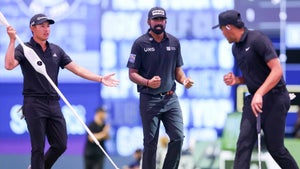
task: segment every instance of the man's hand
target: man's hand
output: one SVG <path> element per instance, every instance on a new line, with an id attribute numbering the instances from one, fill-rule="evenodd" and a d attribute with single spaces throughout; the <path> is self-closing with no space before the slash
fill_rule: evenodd
<path id="1" fill-rule="evenodd" d="M 12 40 L 16 40 L 16 31 L 12 26 L 8 26 L 7 29 L 7 33 L 11 41 Z"/>
<path id="2" fill-rule="evenodd" d="M 262 96 L 259 94 L 254 94 L 253 99 L 252 97 L 251 107 L 253 112 L 256 117 L 258 116 L 258 113 L 262 113 L 263 101 Z"/>
<path id="3" fill-rule="evenodd" d="M 148 82 L 147 86 L 154 89 L 159 88 L 161 84 L 161 78 L 158 76 L 154 76 L 152 79 L 148 80 L 147 84 Z"/>
<path id="4" fill-rule="evenodd" d="M 119 84 L 119 80 L 118 80 L 113 77 L 115 74 L 116 73 L 112 73 L 107 75 L 102 76 L 101 82 L 106 86 L 111 87 L 115 87 Z"/>
<path id="5" fill-rule="evenodd" d="M 224 75 L 223 79 L 225 84 L 229 86 L 232 86 L 236 84 L 236 79 L 235 75 L 231 72 L 227 73 L 226 75 Z"/>
<path id="6" fill-rule="evenodd" d="M 191 78 L 187 78 L 183 81 L 183 85 L 186 86 L 184 87 L 188 89 L 192 87 L 194 83 L 194 82 Z"/>

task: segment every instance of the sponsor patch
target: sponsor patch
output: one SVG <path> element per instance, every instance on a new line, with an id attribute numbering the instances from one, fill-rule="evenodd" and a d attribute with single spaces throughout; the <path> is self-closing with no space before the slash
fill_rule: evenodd
<path id="1" fill-rule="evenodd" d="M 168 51 L 172 51 L 176 50 L 176 48 L 171 46 L 167 46 L 166 49 Z"/>
<path id="2" fill-rule="evenodd" d="M 135 61 L 136 55 L 134 54 L 130 54 L 129 61 L 130 63 L 134 63 Z"/>

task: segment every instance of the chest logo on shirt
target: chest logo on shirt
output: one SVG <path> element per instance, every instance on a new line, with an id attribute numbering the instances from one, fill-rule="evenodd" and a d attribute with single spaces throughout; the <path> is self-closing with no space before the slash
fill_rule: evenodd
<path id="1" fill-rule="evenodd" d="M 167 46 L 166 49 L 168 51 L 172 51 L 176 50 L 176 48 L 171 46 Z"/>
<path id="2" fill-rule="evenodd" d="M 150 47 L 148 48 L 144 48 L 144 52 L 154 52 L 155 50 L 155 48 L 154 47 Z"/>
<path id="3" fill-rule="evenodd" d="M 57 57 L 57 54 L 55 53 L 54 52 L 53 57 Z"/>

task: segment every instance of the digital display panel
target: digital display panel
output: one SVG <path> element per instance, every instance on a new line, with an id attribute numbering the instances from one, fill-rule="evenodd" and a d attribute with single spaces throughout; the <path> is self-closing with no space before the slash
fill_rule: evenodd
<path id="1" fill-rule="evenodd" d="M 223 75 L 232 70 L 234 63 L 231 53 L 231 46 L 223 37 L 220 30 L 212 30 L 211 27 L 216 24 L 219 12 L 224 10 L 233 8 L 235 2 L 230 0 L 220 1 L 198 1 L 194 0 L 182 1 L 176 0 L 146 1 L 149 3 L 143 3 L 143 1 L 130 1 L 114 0 L 102 7 L 100 27 L 102 40 L 100 44 L 101 50 L 101 57 L 100 66 L 102 71 L 107 72 L 111 72 L 116 71 L 121 82 L 119 87 L 113 89 L 109 88 L 101 88 L 100 94 L 103 99 L 104 104 L 110 108 L 112 114 L 111 121 L 112 125 L 116 126 L 114 132 L 115 140 L 112 144 L 121 155 L 130 155 L 134 149 L 143 147 L 143 138 L 139 110 L 139 97 L 135 84 L 129 80 L 128 73 L 127 62 L 130 54 L 131 46 L 136 38 L 147 32 L 149 27 L 147 24 L 147 16 L 149 9 L 154 6 L 159 5 L 165 8 L 167 12 L 167 24 L 166 31 L 177 37 L 181 43 L 182 54 L 184 62 L 183 69 L 187 75 L 194 79 L 195 83 L 193 88 L 186 90 L 183 86 L 178 84 L 176 92 L 179 97 L 183 113 L 185 132 L 185 138 L 184 149 L 188 149 L 198 140 L 214 140 L 219 136 L 223 127 L 228 113 L 233 112 L 234 108 L 234 101 L 232 98 L 232 88 L 227 86 L 223 82 Z M 161 130 L 161 135 L 165 135 L 163 126 Z M 133 143 L 128 146 L 128 142 Z"/>
<path id="2" fill-rule="evenodd" d="M 286 37 L 285 39 L 286 47 L 289 48 L 300 48 L 300 22 L 298 12 L 300 8 L 300 2 L 297 0 L 286 0 L 282 1 L 278 0 L 260 0 L 258 1 L 246 0 L 235 1 L 235 8 L 240 11 L 243 19 L 248 28 L 261 30 L 271 38 L 277 48 L 279 48 L 280 34 L 280 28 L 285 29 L 284 33 Z M 281 22 L 280 24 L 281 19 L 285 19 L 285 23 L 281 28 Z"/>
<path id="3" fill-rule="evenodd" d="M 108 121 L 111 125 L 111 138 L 106 142 L 108 153 L 128 156 L 137 148 L 142 148 L 142 131 L 139 113 L 138 96 L 136 85 L 129 80 L 126 64 L 130 54 L 131 46 L 134 40 L 147 31 L 147 14 L 149 9 L 155 6 L 161 6 L 166 9 L 168 18 L 166 31 L 177 37 L 181 43 L 182 54 L 184 62 L 183 69 L 188 76 L 192 77 L 195 82 L 194 88 L 187 90 L 181 85 L 177 85 L 177 95 L 179 96 L 184 118 L 185 136 L 184 149 L 192 148 L 194 143 L 198 140 L 215 140 L 220 136 L 228 113 L 233 112 L 235 103 L 233 96 L 234 89 L 223 84 L 223 75 L 232 70 L 234 66 L 234 62 L 231 52 L 231 46 L 223 37 L 221 31 L 210 28 L 217 23 L 218 14 L 225 10 L 234 8 L 234 0 L 185 0 L 148 0 L 146 4 L 144 0 L 94 0 L 90 1 L 74 0 L 30 1 L 9 0 L 0 2 L 0 9 L 14 27 L 23 41 L 27 41 L 31 36 L 29 29 L 29 20 L 33 13 L 43 12 L 56 21 L 51 27 L 51 35 L 49 41 L 60 45 L 71 57 L 78 64 L 96 73 L 105 74 L 114 71 L 121 84 L 115 88 L 109 88 L 89 82 L 74 75 L 66 70 L 62 70 L 59 77 L 60 87 L 67 98 L 86 123 L 93 119 L 93 110 L 101 104 L 107 107 L 109 115 Z M 19 116 L 16 112 L 22 103 L 22 76 L 20 68 L 12 71 L 5 70 L 3 65 L 4 59 L 0 59 L 0 75 L 1 91 L 0 96 L 1 104 L 6 105 L 1 111 L 0 124 L 1 128 L 0 138 L 15 137 L 28 139 L 28 135 L 24 121 L 19 121 Z M 73 137 L 85 138 L 85 132 L 62 101 L 62 109 L 68 124 L 69 144 L 74 143 Z M 9 41 L 5 27 L 0 27 L 0 54 L 4 56 Z M 12 94 L 6 93 L 8 86 L 17 93 Z M 78 147 L 77 154 L 82 152 L 82 144 Z M 162 127 L 161 134 L 165 134 Z"/>
<path id="4" fill-rule="evenodd" d="M 154 6 L 161 6 L 166 9 L 168 18 L 166 31 L 176 36 L 180 40 L 184 63 L 183 68 L 186 74 L 194 79 L 195 83 L 194 87 L 188 90 L 178 84 L 176 93 L 179 97 L 183 113 L 185 133 L 184 149 L 192 148 L 197 140 L 213 140 L 220 136 L 228 113 L 235 112 L 235 88 L 226 86 L 223 82 L 223 75 L 232 70 L 234 66 L 234 61 L 231 52 L 231 46 L 223 37 L 220 30 L 211 30 L 212 26 L 217 24 L 218 14 L 224 10 L 236 8 L 241 11 L 242 17 L 246 16 L 245 22 L 248 27 L 262 29 L 276 44 L 279 36 L 279 25 L 277 15 L 279 11 L 279 4 L 270 5 L 271 1 L 264 0 L 260 1 L 208 0 L 148 0 L 146 4 L 144 0 L 93 0 L 89 1 L 75 0 L 54 0 L 50 1 L 20 0 L 0 1 L 0 10 L 7 18 L 10 24 L 14 26 L 23 41 L 28 41 L 31 36 L 29 28 L 29 19 L 34 13 L 41 12 L 45 13 L 57 22 L 51 26 L 51 35 L 49 41 L 60 45 L 71 57 L 78 64 L 96 73 L 105 74 L 114 71 L 121 84 L 116 88 L 109 88 L 80 78 L 65 70 L 61 70 L 59 76 L 60 88 L 82 119 L 87 123 L 93 119 L 93 114 L 96 107 L 103 105 L 107 108 L 109 115 L 108 121 L 111 125 L 111 137 L 106 143 L 107 149 L 110 154 L 129 155 L 137 148 L 142 148 L 142 131 L 139 113 L 139 96 L 135 84 L 129 80 L 126 64 L 130 54 L 131 46 L 134 40 L 147 31 L 147 11 Z M 22 104 L 22 74 L 20 68 L 10 71 L 4 70 L 4 56 L 9 41 L 5 27 L 1 26 L 0 31 L 0 78 L 0 103 L 2 107 L 0 111 L 0 142 L 8 139 L 10 143 L 14 144 L 13 140 L 24 140 L 28 142 L 28 134 L 25 121 L 20 119 L 21 114 L 17 112 Z M 61 102 L 63 112 L 67 122 L 70 148 L 67 152 L 76 153 L 81 153 L 86 133 L 77 120 L 65 104 Z M 287 4 L 288 11 L 287 36 L 287 46 L 293 48 L 297 48 L 299 44 L 297 39 L 299 23 L 294 16 L 292 5 L 297 6 L 297 1 L 290 0 Z M 295 81 L 297 74 L 286 76 Z M 287 118 L 288 125 L 292 123 L 293 119 Z M 163 127 L 161 127 L 161 135 L 165 135 Z M 266 18 L 264 13 L 271 16 Z M 16 151 L 23 151 L 15 148 Z"/>

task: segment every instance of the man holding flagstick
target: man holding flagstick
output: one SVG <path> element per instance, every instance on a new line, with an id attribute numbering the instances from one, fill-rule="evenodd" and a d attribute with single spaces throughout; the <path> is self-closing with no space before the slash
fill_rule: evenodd
<path id="1" fill-rule="evenodd" d="M 67 136 L 65 120 L 62 114 L 58 94 L 49 83 L 49 81 L 41 74 L 35 71 L 35 70 L 24 55 L 23 48 L 19 44 L 15 49 L 16 33 L 14 28 L 8 25 L 7 30 L 10 40 L 8 48 L 5 57 L 5 67 L 7 70 L 11 70 L 20 65 L 23 73 L 23 93 L 24 97 L 23 106 L 23 114 L 24 114 L 31 140 L 31 169 L 50 169 L 63 152 L 65 151 L 67 142 Z M 65 68 L 77 75 L 88 80 L 103 83 L 105 86 L 114 87 L 118 84 L 118 80 L 113 78 L 114 74 L 109 74 L 104 76 L 100 76 L 74 63 L 68 55 L 57 45 L 48 42 L 48 38 L 50 34 L 50 25 L 54 24 L 54 20 L 50 19 L 45 14 L 36 14 L 31 18 L 29 27 L 33 35 L 29 42 L 25 43 L 28 46 L 33 49 L 43 62 L 45 64 L 47 73 L 52 80 L 57 86 L 58 82 L 58 76 L 59 68 Z M 47 137 L 50 147 L 44 155 L 45 137 Z"/>

